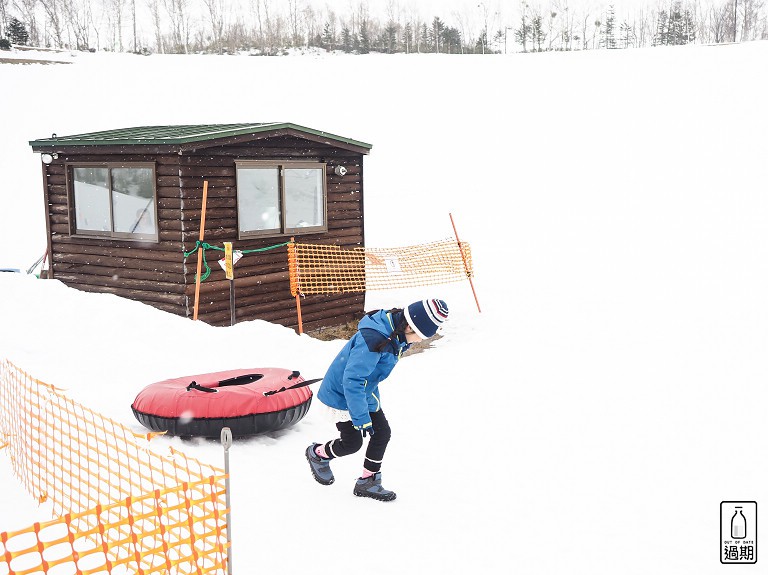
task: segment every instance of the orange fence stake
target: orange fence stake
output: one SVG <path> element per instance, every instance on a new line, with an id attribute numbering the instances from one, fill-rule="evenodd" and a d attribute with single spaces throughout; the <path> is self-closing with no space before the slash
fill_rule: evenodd
<path id="1" fill-rule="evenodd" d="M 198 247 L 197 260 L 197 270 L 195 292 L 195 296 L 193 316 L 193 320 L 197 320 L 198 316 L 199 299 L 202 268 L 202 260 L 204 252 L 202 245 Z M 202 208 L 200 229 L 199 238 L 200 243 L 202 244 L 204 238 L 207 197 L 208 181 L 206 179 L 203 184 L 203 191 Z"/>
<path id="2" fill-rule="evenodd" d="M 468 279 L 470 284 L 477 307 L 479 313 L 481 313 L 478 299 L 475 290 L 472 279 L 462 247 L 454 221 L 451 212 L 449 215 L 457 242 L 464 264 Z"/>
<path id="3" fill-rule="evenodd" d="M 303 334 L 303 326 L 301 310 L 300 295 L 297 293 L 295 297 L 296 301 L 297 311 L 298 324 L 299 334 Z"/>
<path id="4" fill-rule="evenodd" d="M 297 254 L 297 248 L 294 237 L 292 237 L 288 247 L 289 274 L 290 280 L 291 292 L 295 297 L 297 313 L 298 329 L 299 334 L 303 334 L 303 324 L 302 320 L 300 296 L 299 285 L 299 264 Z"/>

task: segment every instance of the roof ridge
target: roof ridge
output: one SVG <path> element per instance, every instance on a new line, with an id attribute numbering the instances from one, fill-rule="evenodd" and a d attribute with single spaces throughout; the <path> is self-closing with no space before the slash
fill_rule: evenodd
<path id="1" fill-rule="evenodd" d="M 170 145 L 200 142 L 279 130 L 292 130 L 302 134 L 312 135 L 355 146 L 370 149 L 371 145 L 363 142 L 287 122 L 267 122 L 261 123 L 207 124 L 153 125 L 114 129 L 62 136 L 54 135 L 50 138 L 34 140 L 28 143 L 34 149 L 48 149 L 59 146 L 136 145 L 140 144 L 157 145 Z"/>

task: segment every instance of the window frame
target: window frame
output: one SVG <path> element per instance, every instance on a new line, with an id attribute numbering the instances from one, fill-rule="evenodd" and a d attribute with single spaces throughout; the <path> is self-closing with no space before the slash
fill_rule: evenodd
<path id="1" fill-rule="evenodd" d="M 157 181 L 157 162 L 146 161 L 140 162 L 79 162 L 75 161 L 65 163 L 66 174 L 70 236 L 88 238 L 111 239 L 134 242 L 159 242 L 159 231 Z M 152 190 L 153 194 L 152 209 L 152 216 L 155 223 L 155 233 L 151 234 L 143 233 L 119 232 L 114 231 L 114 205 L 112 185 L 112 169 L 121 169 L 140 168 L 152 170 Z M 109 231 L 89 230 L 78 228 L 76 207 L 74 168 L 104 168 L 108 170 L 109 193 L 109 217 L 111 229 Z"/>
<path id="2" fill-rule="evenodd" d="M 257 237 L 306 235 L 327 232 L 328 228 L 328 196 L 327 163 L 319 161 L 269 160 L 238 160 L 235 162 L 237 207 L 237 229 L 238 239 L 244 239 Z M 280 214 L 280 229 L 274 228 L 262 230 L 241 231 L 240 226 L 240 173 L 240 169 L 278 169 L 278 206 Z M 285 169 L 316 169 L 321 171 L 322 181 L 323 225 L 291 228 L 286 227 L 286 198 Z"/>

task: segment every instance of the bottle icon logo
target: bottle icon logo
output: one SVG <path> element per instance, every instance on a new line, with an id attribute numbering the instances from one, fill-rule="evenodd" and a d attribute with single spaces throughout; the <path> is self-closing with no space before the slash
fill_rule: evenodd
<path id="1" fill-rule="evenodd" d="M 758 528 L 757 501 L 722 501 L 720 505 L 720 563 L 725 564 L 755 564 L 758 558 L 757 549 Z"/>
<path id="2" fill-rule="evenodd" d="M 745 539 L 746 537 L 747 525 L 745 516 L 743 515 L 742 506 L 736 506 L 735 509 L 734 514 L 731 520 L 731 537 L 734 539 Z"/>

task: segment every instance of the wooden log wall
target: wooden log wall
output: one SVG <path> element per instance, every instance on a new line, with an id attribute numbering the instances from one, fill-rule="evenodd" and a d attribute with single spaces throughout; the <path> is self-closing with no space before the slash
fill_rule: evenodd
<path id="1" fill-rule="evenodd" d="M 328 232 L 295 236 L 297 241 L 334 244 L 350 248 L 364 245 L 363 202 L 363 156 L 359 153 L 292 137 L 282 137 L 233 146 L 202 149 L 195 152 L 152 154 L 125 154 L 126 149 L 116 148 L 103 154 L 60 154 L 58 159 L 44 168 L 53 277 L 81 290 L 110 293 L 143 302 L 168 312 L 192 318 L 193 312 L 197 255 L 183 258 L 183 252 L 192 250 L 199 237 L 203 182 L 208 181 L 205 242 L 221 248 L 224 241 L 232 241 L 234 249 L 247 250 L 264 248 L 289 241 L 290 236 L 237 240 L 236 160 L 298 160 L 327 162 Z M 159 237 L 158 243 L 70 236 L 70 228 L 74 213 L 68 197 L 65 162 L 155 162 Z M 236 316 L 238 322 L 259 319 L 297 328 L 296 300 L 291 296 L 287 264 L 287 246 L 268 251 L 246 254 L 235 267 Z M 345 323 L 361 317 L 364 306 L 364 293 L 307 296 L 301 300 L 304 331 Z M 230 284 L 218 263 L 224 252 L 209 250 L 206 255 L 212 274 L 202 285 L 198 318 L 214 325 L 230 325 Z M 344 176 L 335 175 L 334 168 L 340 164 L 349 170 Z"/>
<path id="2" fill-rule="evenodd" d="M 326 162 L 328 232 L 295 236 L 297 241 L 334 244 L 350 248 L 364 245 L 363 205 L 362 196 L 363 158 L 361 154 L 293 138 L 260 141 L 257 145 L 206 149 L 181 157 L 179 172 L 184 213 L 182 217 L 183 241 L 186 251 L 191 250 L 199 237 L 199 223 L 203 181 L 208 180 L 208 206 L 206 216 L 205 242 L 223 248 L 223 241 L 232 241 L 234 249 L 246 250 L 261 249 L 289 241 L 290 235 L 237 240 L 236 185 L 235 159 L 248 159 L 320 161 Z M 287 263 L 288 253 L 286 246 L 266 251 L 246 254 L 235 267 L 236 319 L 240 321 L 259 319 L 291 327 L 298 327 L 295 299 L 291 296 Z M 364 306 L 364 293 L 305 297 L 301 300 L 304 331 L 345 323 L 361 316 Z M 230 325 L 229 295 L 231 286 L 218 262 L 224 253 L 211 250 L 206 253 L 212 273 L 201 286 L 198 318 L 214 325 Z M 189 257 L 185 270 L 186 293 L 191 316 L 194 303 L 196 256 Z M 343 177 L 334 173 L 335 165 L 344 165 L 348 171 Z"/>
<path id="3" fill-rule="evenodd" d="M 59 154 L 59 158 L 43 169 L 47 195 L 49 237 L 49 248 L 51 256 L 53 277 L 71 286 L 87 291 L 108 293 L 143 302 L 168 312 L 180 315 L 186 314 L 186 297 L 184 291 L 184 269 L 181 232 L 174 230 L 175 215 L 158 209 L 160 242 L 140 242 L 101 238 L 72 237 L 70 232 L 74 222 L 74 211 L 68 197 L 66 163 L 75 162 L 155 162 L 157 171 L 178 170 L 179 155 L 121 155 L 117 157 L 111 154 Z"/>

